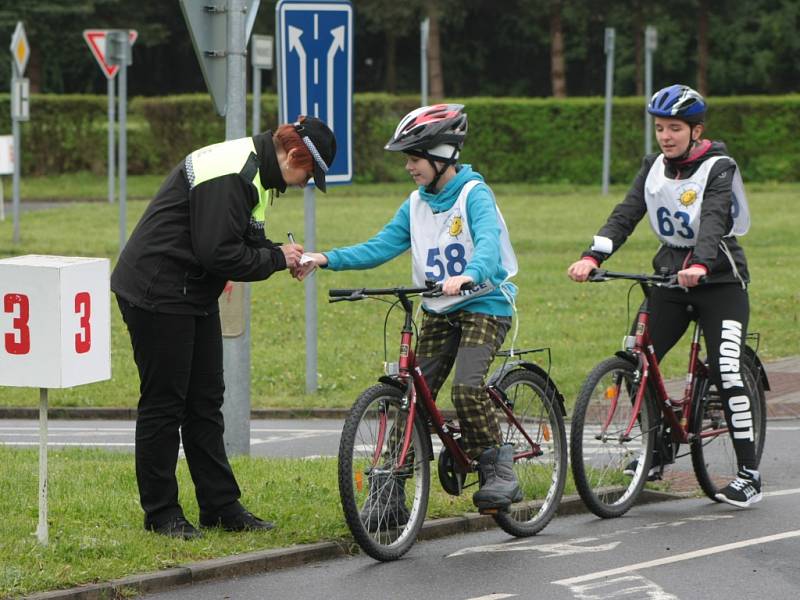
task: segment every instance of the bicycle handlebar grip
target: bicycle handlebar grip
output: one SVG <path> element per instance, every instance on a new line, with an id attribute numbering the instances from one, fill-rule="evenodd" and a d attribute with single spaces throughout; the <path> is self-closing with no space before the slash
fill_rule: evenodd
<path id="1" fill-rule="evenodd" d="M 328 292 L 329 297 L 335 298 L 338 297 L 348 297 L 361 290 L 357 289 L 329 289 Z"/>

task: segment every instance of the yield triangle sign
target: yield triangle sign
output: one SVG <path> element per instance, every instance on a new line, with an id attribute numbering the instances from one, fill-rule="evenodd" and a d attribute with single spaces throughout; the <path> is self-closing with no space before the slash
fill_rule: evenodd
<path id="1" fill-rule="evenodd" d="M 83 30 L 83 36 L 86 42 L 104 74 L 109 79 L 113 79 L 119 70 L 119 65 L 112 65 L 107 62 L 106 57 L 107 44 L 106 43 L 108 33 L 112 30 L 105 30 L 97 29 L 95 30 Z M 130 44 L 133 45 L 138 36 L 137 30 L 129 30 L 129 34 Z"/>

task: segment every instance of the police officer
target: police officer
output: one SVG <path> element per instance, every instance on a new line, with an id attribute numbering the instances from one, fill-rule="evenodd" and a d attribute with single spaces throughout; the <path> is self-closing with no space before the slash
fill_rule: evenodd
<path id="1" fill-rule="evenodd" d="M 112 274 L 111 284 L 130 335 L 140 379 L 135 451 L 136 473 L 146 529 L 168 536 L 192 540 L 201 533 L 187 521 L 178 500 L 178 487 L 175 472 L 181 440 L 200 508 L 200 526 L 219 526 L 228 531 L 269 530 L 274 525 L 253 515 L 239 503 L 240 491 L 224 450 L 222 405 L 224 390 L 222 340 L 218 301 L 227 281 L 261 281 L 280 270 L 297 268 L 304 248 L 294 243 L 281 245 L 265 238 L 265 211 L 270 200 L 291 185 L 303 187 L 312 176 L 318 189 L 326 191 L 325 174 L 335 158 L 336 144 L 332 131 L 319 119 L 301 116 L 297 122 L 280 126 L 276 131 L 210 145 L 192 152 L 173 169 L 145 211 L 127 243 Z"/>

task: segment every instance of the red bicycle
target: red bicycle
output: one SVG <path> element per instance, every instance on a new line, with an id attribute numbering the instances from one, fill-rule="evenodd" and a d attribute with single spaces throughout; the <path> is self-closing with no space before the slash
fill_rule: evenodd
<path id="1" fill-rule="evenodd" d="M 695 321 L 683 396 L 676 398 L 669 396 L 653 348 L 648 327 L 649 315 L 647 298 L 652 287 L 677 287 L 674 276 L 645 275 L 609 272 L 597 269 L 588 280 L 598 282 L 616 279 L 632 280 L 639 283 L 646 297 L 638 312 L 633 335 L 624 336 L 624 349 L 597 365 L 585 380 L 577 398 L 572 418 L 570 446 L 573 476 L 580 496 L 593 513 L 604 518 L 621 516 L 630 509 L 648 479 L 654 448 L 661 454 L 663 464 L 676 458 L 680 444 L 688 444 L 696 477 L 705 494 L 717 502 L 716 494 L 736 475 L 738 466 L 719 394 L 709 380 L 707 366 L 700 356 L 701 326 Z M 769 384 L 756 349 L 746 344 L 740 367 L 745 390 L 750 399 L 757 458 L 760 462 L 765 439 L 766 411 L 764 390 L 769 390 Z M 758 342 L 758 333 L 747 337 Z"/>
<path id="2" fill-rule="evenodd" d="M 355 402 L 344 424 L 339 450 L 338 474 L 341 503 L 348 527 L 359 546 L 370 556 L 381 561 L 396 560 L 407 552 L 416 540 L 426 514 L 430 489 L 430 469 L 435 456 L 430 432 L 436 433 L 442 444 L 437 463 L 439 480 L 446 493 L 457 495 L 478 481 L 468 479 L 478 465 L 466 455 L 459 444 L 460 430 L 457 424 L 446 419 L 438 408 L 415 358 L 413 308 L 411 297 L 418 295 L 441 295 L 441 286 L 431 285 L 424 287 L 402 287 L 383 289 L 330 289 L 331 302 L 396 297 L 388 311 L 398 305 L 406 312 L 400 336 L 399 359 L 376 384 L 364 391 Z M 525 498 L 505 511 L 492 511 L 493 518 L 504 531 L 518 537 L 531 536 L 543 529 L 555 514 L 565 485 L 567 465 L 567 453 L 563 398 L 547 372 L 537 364 L 514 358 L 531 352 L 550 352 L 545 348 L 497 353 L 506 360 L 488 379 L 487 392 L 497 408 L 504 442 L 514 445 L 514 469 Z"/>

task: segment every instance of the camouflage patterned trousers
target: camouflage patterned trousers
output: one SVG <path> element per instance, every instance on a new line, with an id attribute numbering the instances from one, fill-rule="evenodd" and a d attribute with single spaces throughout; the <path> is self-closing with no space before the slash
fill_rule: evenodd
<path id="1" fill-rule="evenodd" d="M 455 371 L 452 386 L 452 401 L 458 415 L 464 449 L 470 457 L 477 457 L 485 448 L 499 445 L 502 439 L 499 424 L 493 403 L 485 390 L 485 378 L 490 365 L 501 346 L 511 324 L 510 317 L 497 317 L 486 314 L 462 311 L 445 314 L 424 313 L 417 349 L 417 361 L 435 398 L 455 364 Z"/>

